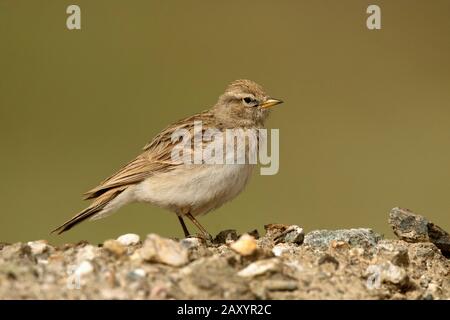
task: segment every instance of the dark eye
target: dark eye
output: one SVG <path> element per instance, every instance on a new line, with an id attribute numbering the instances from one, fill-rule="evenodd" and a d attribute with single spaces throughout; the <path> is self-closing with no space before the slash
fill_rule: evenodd
<path id="1" fill-rule="evenodd" d="M 246 97 L 245 99 L 244 97 L 244 102 L 248 104 L 249 104 L 253 101 L 250 97 Z"/>

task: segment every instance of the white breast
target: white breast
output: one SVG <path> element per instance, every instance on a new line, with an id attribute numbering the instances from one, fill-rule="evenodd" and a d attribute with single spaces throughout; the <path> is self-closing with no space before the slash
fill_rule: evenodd
<path id="1" fill-rule="evenodd" d="M 233 199 L 243 190 L 249 179 L 252 171 L 252 166 L 247 164 L 226 164 L 222 165 L 202 165 L 184 166 L 170 172 L 156 175 L 149 178 L 142 182 L 134 188 L 134 195 L 136 200 L 147 202 L 180 213 L 184 213 L 188 211 L 194 215 L 204 214 L 222 205 L 226 202 Z"/>

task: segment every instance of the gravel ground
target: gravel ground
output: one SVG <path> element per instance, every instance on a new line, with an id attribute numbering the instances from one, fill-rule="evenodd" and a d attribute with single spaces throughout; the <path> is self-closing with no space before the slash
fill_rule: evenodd
<path id="1" fill-rule="evenodd" d="M 449 238 L 446 232 L 424 218 L 405 209 L 393 208 L 389 220 L 399 240 L 386 240 L 371 229 L 317 230 L 304 234 L 300 227 L 275 224 L 265 226 L 264 236 L 259 236 L 256 230 L 240 236 L 233 230 L 221 231 L 212 242 L 200 238 L 168 239 L 152 234 L 141 240 L 138 235 L 129 234 L 94 245 L 84 242 L 54 247 L 42 240 L 25 243 L 0 244 L 0 299 L 7 299 L 450 299 L 450 262 L 448 258 Z"/>

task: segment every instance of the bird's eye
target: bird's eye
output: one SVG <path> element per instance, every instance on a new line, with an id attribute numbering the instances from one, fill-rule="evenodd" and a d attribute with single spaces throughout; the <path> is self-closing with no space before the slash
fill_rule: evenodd
<path id="1" fill-rule="evenodd" d="M 247 104 L 249 105 L 255 102 L 255 100 L 249 97 L 246 97 L 242 100 L 246 103 L 244 104 Z"/>

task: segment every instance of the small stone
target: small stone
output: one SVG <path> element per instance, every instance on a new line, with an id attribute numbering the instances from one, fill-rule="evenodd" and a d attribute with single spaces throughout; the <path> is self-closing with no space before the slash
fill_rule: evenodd
<path id="1" fill-rule="evenodd" d="M 185 265 L 189 262 L 188 255 L 188 250 L 179 243 L 173 240 L 169 239 L 163 238 L 155 234 L 149 234 L 146 239 L 142 247 L 137 251 L 141 258 L 147 261 L 152 262 L 158 262 L 177 267 Z"/>
<path id="2" fill-rule="evenodd" d="M 145 277 L 146 275 L 146 273 L 144 269 L 138 268 L 140 269 L 137 269 L 133 270 L 134 274 L 138 275 L 140 277 Z"/>
<path id="3" fill-rule="evenodd" d="M 329 230 L 318 230 L 310 232 L 306 235 L 304 240 L 304 244 L 313 247 L 323 249 L 329 248 L 333 241 L 342 241 L 346 243 L 352 247 L 357 247 L 370 248 L 376 245 L 376 243 L 382 239 L 382 236 L 376 233 L 370 229 L 361 228 L 357 229 Z"/>
<path id="4" fill-rule="evenodd" d="M 18 242 L 14 244 L 6 246 L 0 251 L 0 257 L 4 258 L 5 260 L 9 260 L 17 258 L 26 256 L 28 257 L 32 254 L 31 251 L 31 247 L 23 243 Z"/>
<path id="5" fill-rule="evenodd" d="M 185 248 L 187 249 L 191 249 L 199 247 L 202 245 L 202 241 L 198 238 L 194 237 L 190 238 L 187 238 L 180 240 L 180 244 Z"/>
<path id="6" fill-rule="evenodd" d="M 266 224 L 268 225 L 264 225 L 264 227 L 266 231 L 266 236 L 272 237 L 276 236 L 285 231 L 288 227 L 288 225 L 280 224 Z"/>
<path id="7" fill-rule="evenodd" d="M 117 240 L 106 240 L 103 244 L 103 248 L 118 257 L 123 255 L 126 251 L 127 250 L 125 246 L 121 244 L 122 243 Z"/>
<path id="8" fill-rule="evenodd" d="M 428 298 L 429 300 L 434 299 L 432 300 L 436 299 L 436 297 L 440 296 L 442 292 L 442 290 L 438 284 L 437 286 L 437 284 L 433 282 L 429 284 L 424 294 L 424 296 Z"/>
<path id="9" fill-rule="evenodd" d="M 276 272 L 280 270 L 280 265 L 279 261 L 275 258 L 271 258 L 273 259 L 261 260 L 257 261 L 253 263 L 252 263 L 243 269 L 238 272 L 238 276 L 245 277 L 253 277 L 261 275 L 267 273 L 272 272 Z"/>
<path id="10" fill-rule="evenodd" d="M 409 282 L 409 277 L 404 269 L 389 262 L 385 262 L 381 264 L 369 265 L 365 272 L 365 276 L 367 277 L 366 287 L 369 289 L 379 289 L 382 283 L 389 283 L 400 286 L 400 287 L 405 285 Z"/>
<path id="11" fill-rule="evenodd" d="M 286 228 L 283 232 L 274 238 L 275 243 L 282 243 L 280 242 L 297 244 L 299 245 L 303 243 L 304 239 L 304 233 L 302 228 L 296 225 L 290 225 L 290 226 Z"/>
<path id="12" fill-rule="evenodd" d="M 82 261 L 78 267 L 75 270 L 74 274 L 77 276 L 82 276 L 93 272 L 94 270 L 94 268 L 90 261 L 84 260 L 86 261 Z"/>
<path id="13" fill-rule="evenodd" d="M 271 291 L 293 291 L 297 289 L 298 285 L 297 281 L 289 280 L 267 280 L 263 282 L 263 287 L 268 290 Z"/>
<path id="14" fill-rule="evenodd" d="M 220 232 L 215 238 L 213 242 L 217 244 L 227 244 L 232 243 L 232 242 L 237 240 L 238 238 L 238 236 L 236 230 L 230 229 L 229 230 L 225 230 Z"/>
<path id="15" fill-rule="evenodd" d="M 230 245 L 231 249 L 232 249 L 238 253 L 243 256 L 248 256 L 252 254 L 256 251 L 257 245 L 255 238 L 247 234 L 243 234 L 238 240 L 234 242 Z"/>
<path id="16" fill-rule="evenodd" d="M 93 245 L 88 244 L 81 247 L 79 248 L 77 254 L 76 258 L 77 262 L 80 262 L 86 260 L 90 261 L 97 257 L 99 254 L 99 248 L 93 246 Z"/>
<path id="17" fill-rule="evenodd" d="M 49 249 L 47 241 L 43 240 L 39 240 L 37 241 L 31 241 L 26 244 L 31 248 L 31 253 L 34 255 L 38 255 L 42 254 Z"/>
<path id="18" fill-rule="evenodd" d="M 272 249 L 272 253 L 277 257 L 282 256 L 285 252 L 289 252 L 290 248 L 289 249 L 289 245 L 282 243 L 275 245 Z"/>
<path id="19" fill-rule="evenodd" d="M 408 242 L 429 242 L 428 231 L 428 222 L 423 216 L 417 215 L 410 211 L 411 210 L 395 207 L 390 212 L 389 219 L 389 223 L 393 229 L 394 233 L 401 239 Z"/>
<path id="20" fill-rule="evenodd" d="M 131 280 L 138 280 L 144 278 L 146 275 L 146 271 L 143 269 L 139 268 L 131 271 L 127 274 L 127 277 Z"/>
<path id="21" fill-rule="evenodd" d="M 420 215 L 414 213 L 410 210 L 396 207 L 391 210 L 389 217 L 389 223 L 397 237 L 408 242 L 430 242 L 436 245 L 441 250 L 443 255 L 450 258 L 450 237 L 449 233 Z"/>
<path id="22" fill-rule="evenodd" d="M 135 245 L 139 243 L 140 239 L 139 235 L 131 233 L 127 234 L 125 234 L 118 237 L 117 240 L 118 242 L 124 246 L 126 246 Z"/>
<path id="23" fill-rule="evenodd" d="M 361 248 L 355 247 L 356 248 L 351 248 L 349 251 L 349 255 L 352 257 L 359 257 L 363 255 L 365 251 L 363 250 L 365 249 Z"/>
<path id="24" fill-rule="evenodd" d="M 334 249 L 347 249 L 349 248 L 349 244 L 347 242 L 343 241 L 339 240 L 341 241 L 332 240 L 330 243 L 330 247 Z"/>
<path id="25" fill-rule="evenodd" d="M 408 248 L 400 243 L 396 243 L 391 240 L 383 240 L 378 243 L 376 247 L 377 251 L 379 257 L 382 257 L 390 261 L 395 265 L 403 267 L 407 267 L 410 263 L 409 261 Z M 399 240 L 396 241 L 400 242 Z"/>

